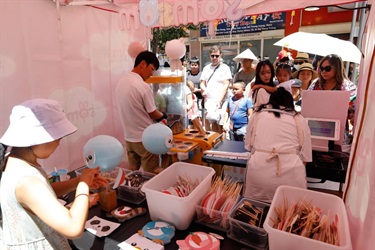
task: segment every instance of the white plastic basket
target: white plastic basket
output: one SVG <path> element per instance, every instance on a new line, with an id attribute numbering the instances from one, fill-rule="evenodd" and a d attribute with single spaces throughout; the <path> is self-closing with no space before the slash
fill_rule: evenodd
<path id="1" fill-rule="evenodd" d="M 216 172 L 210 167 L 186 163 L 180 162 L 176 162 L 151 179 L 142 186 L 141 190 L 146 194 L 146 198 L 151 219 L 154 220 L 161 220 L 173 224 L 178 230 L 184 230 L 188 228 L 195 215 L 195 206 L 198 205 L 203 198 L 208 192 L 211 186 L 212 177 Z M 178 182 L 177 178 L 178 176 L 190 178 L 192 181 L 199 180 L 199 184 L 187 197 L 179 197 L 163 193 L 161 191 L 173 186 Z"/>

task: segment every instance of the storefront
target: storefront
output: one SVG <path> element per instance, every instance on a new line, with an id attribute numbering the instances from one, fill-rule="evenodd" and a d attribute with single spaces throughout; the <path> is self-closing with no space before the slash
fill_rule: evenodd
<path id="1" fill-rule="evenodd" d="M 221 45 L 223 56 L 223 61 L 230 66 L 233 74 L 238 70 L 238 66 L 232 59 L 242 51 L 248 48 L 257 56 L 262 60 L 267 59 L 274 61 L 278 53 L 282 48 L 273 44 L 285 36 L 298 31 L 302 31 L 316 33 L 325 33 L 341 39 L 348 40 L 350 35 L 351 27 L 352 11 L 342 11 L 332 8 L 326 8 L 313 12 L 309 12 L 302 10 L 297 10 L 256 15 L 242 17 L 240 20 L 231 22 L 224 19 L 213 22 L 214 30 L 209 30 L 209 24 L 207 23 L 201 28 L 199 32 L 192 32 L 189 39 L 186 39 L 188 57 L 198 56 L 201 60 L 201 67 L 210 62 L 209 53 L 210 48 L 214 45 Z"/>

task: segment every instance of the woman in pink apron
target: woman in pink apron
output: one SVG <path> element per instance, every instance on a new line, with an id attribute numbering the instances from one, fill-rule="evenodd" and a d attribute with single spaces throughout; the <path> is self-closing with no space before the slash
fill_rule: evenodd
<path id="1" fill-rule="evenodd" d="M 245 139 L 245 148 L 251 153 L 247 163 L 245 185 L 243 195 L 251 199 L 259 200 L 270 203 L 278 186 L 283 185 L 288 185 L 303 188 L 307 188 L 305 162 L 312 161 L 312 153 L 310 131 L 306 120 L 298 113 L 294 109 L 293 96 L 281 86 L 277 91 L 271 94 L 269 103 L 259 106 L 255 111 L 251 117 L 247 129 L 247 135 Z"/>

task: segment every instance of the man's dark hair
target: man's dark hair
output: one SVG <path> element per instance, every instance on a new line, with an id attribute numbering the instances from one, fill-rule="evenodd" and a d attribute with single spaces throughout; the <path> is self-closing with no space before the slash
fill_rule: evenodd
<path id="1" fill-rule="evenodd" d="M 155 70 L 158 70 L 159 66 L 159 61 L 155 54 L 155 53 L 148 51 L 144 51 L 140 53 L 139 53 L 135 60 L 134 67 L 138 66 L 142 61 L 144 61 L 148 64 L 146 65 L 152 64 L 155 68 Z"/>

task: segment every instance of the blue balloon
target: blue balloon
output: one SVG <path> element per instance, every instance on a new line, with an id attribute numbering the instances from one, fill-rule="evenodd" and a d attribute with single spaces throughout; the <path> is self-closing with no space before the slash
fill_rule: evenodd
<path id="1" fill-rule="evenodd" d="M 121 143 L 115 138 L 111 136 L 105 135 L 99 135 L 87 141 L 84 147 L 83 151 L 83 155 L 86 166 L 90 168 L 94 168 L 98 166 L 100 167 L 100 171 L 104 172 L 109 171 L 115 168 L 121 161 L 123 157 L 124 153 L 124 149 Z"/>
<path id="2" fill-rule="evenodd" d="M 147 127 L 144 131 L 142 135 L 142 141 L 143 145 L 146 149 L 148 151 L 154 154 L 162 154 L 167 153 L 172 146 L 173 138 L 173 134 L 171 129 L 167 126 L 158 122 Z"/>

